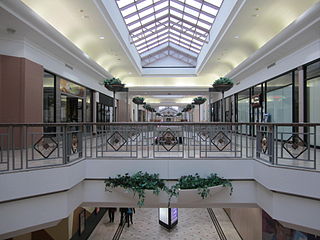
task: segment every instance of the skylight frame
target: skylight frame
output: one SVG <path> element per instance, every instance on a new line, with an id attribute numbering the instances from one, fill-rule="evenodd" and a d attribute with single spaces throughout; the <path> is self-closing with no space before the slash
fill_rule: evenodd
<path id="1" fill-rule="evenodd" d="M 170 46 L 170 43 L 174 43 L 185 51 L 187 55 L 193 56 L 194 54 L 198 57 L 203 47 L 208 41 L 210 31 L 223 2 L 223 0 L 218 0 L 215 2 L 220 2 L 220 5 L 215 5 L 207 0 L 115 0 L 128 29 L 131 42 L 136 48 L 140 56 L 141 60 L 150 52 L 154 49 L 166 43 Z M 216 11 L 216 15 L 211 13 Z M 129 22 L 128 19 L 134 19 Z"/>

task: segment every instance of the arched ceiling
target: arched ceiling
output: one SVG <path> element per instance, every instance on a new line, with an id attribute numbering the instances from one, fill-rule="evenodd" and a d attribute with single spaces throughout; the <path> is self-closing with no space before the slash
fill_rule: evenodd
<path id="1" fill-rule="evenodd" d="M 179 75 L 163 77 L 159 75 L 155 77 L 149 76 L 142 76 L 139 70 L 132 60 L 128 51 L 124 46 L 123 42 L 114 27 L 113 23 L 106 21 L 97 5 L 101 0 L 94 0 L 90 1 L 86 0 L 20 0 L 40 16 L 39 21 L 46 21 L 69 40 L 82 50 L 84 54 L 94 60 L 108 71 L 114 76 L 119 77 L 126 83 L 128 87 L 161 87 L 165 86 L 174 87 L 189 87 L 198 86 L 207 87 L 216 79 L 227 74 L 290 24 L 305 11 L 318 1 L 314 0 L 238 0 L 241 4 L 241 8 L 233 10 L 232 23 L 224 28 L 220 41 L 216 43 L 213 50 L 205 63 L 194 76 L 179 76 Z M 114 0 L 107 0 L 107 4 L 115 3 Z M 113 13 L 120 16 L 120 11 Z"/>

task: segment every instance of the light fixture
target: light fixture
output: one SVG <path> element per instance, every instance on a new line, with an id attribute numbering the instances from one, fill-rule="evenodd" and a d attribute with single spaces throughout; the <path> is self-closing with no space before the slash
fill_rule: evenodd
<path id="1" fill-rule="evenodd" d="M 236 39 L 239 39 L 241 37 L 237 35 L 233 37 Z"/>
<path id="2" fill-rule="evenodd" d="M 100 36 L 99 38 L 100 40 L 104 40 L 106 38 L 104 36 Z"/>

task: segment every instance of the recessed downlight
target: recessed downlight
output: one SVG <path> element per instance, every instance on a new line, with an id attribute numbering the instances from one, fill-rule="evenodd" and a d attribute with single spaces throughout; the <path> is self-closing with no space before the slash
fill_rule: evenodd
<path id="1" fill-rule="evenodd" d="M 100 36 L 99 38 L 100 40 L 104 40 L 106 38 L 104 36 Z"/>
<path id="2" fill-rule="evenodd" d="M 235 39 L 239 39 L 241 37 L 237 35 L 234 36 Z"/>

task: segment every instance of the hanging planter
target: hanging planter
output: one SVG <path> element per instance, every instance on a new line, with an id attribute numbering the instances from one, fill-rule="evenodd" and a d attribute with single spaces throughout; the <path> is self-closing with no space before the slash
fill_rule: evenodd
<path id="1" fill-rule="evenodd" d="M 193 104 L 200 105 L 204 103 L 204 101 L 205 103 L 207 99 L 202 97 L 197 97 L 193 99 Z"/>
<path id="2" fill-rule="evenodd" d="M 107 89 L 111 91 L 116 92 L 123 90 L 123 89 L 125 85 L 126 84 L 122 84 L 120 79 L 118 78 L 110 78 L 112 79 L 108 79 L 104 80 L 104 84 Z"/>
<path id="3" fill-rule="evenodd" d="M 119 191 L 128 195 L 133 198 L 136 197 L 137 199 L 137 205 L 140 207 L 144 205 L 145 199 L 147 195 L 159 195 L 160 191 L 166 191 L 167 188 L 165 184 L 163 179 L 159 179 L 159 174 L 153 174 L 143 173 L 140 171 L 131 176 L 127 173 L 124 175 L 119 175 L 115 178 L 110 178 L 105 180 L 105 186 L 107 191 L 113 191 L 110 189 L 114 189 L 119 192 Z"/>
<path id="4" fill-rule="evenodd" d="M 138 105 L 140 105 L 144 103 L 144 98 L 142 97 L 134 97 L 132 100 L 132 102 Z"/>
<path id="5" fill-rule="evenodd" d="M 212 85 L 214 89 L 214 91 L 219 92 L 224 92 L 232 88 L 233 87 L 233 83 L 231 79 L 223 77 L 220 77 L 219 79 L 215 81 Z"/>
<path id="6" fill-rule="evenodd" d="M 140 207 L 146 203 L 150 206 L 159 204 L 168 203 L 168 208 L 171 203 L 185 203 L 197 201 L 210 197 L 212 197 L 219 192 L 224 190 L 230 187 L 230 196 L 233 190 L 231 182 L 228 180 L 217 176 L 217 174 L 211 174 L 206 178 L 201 178 L 198 174 L 185 176 L 180 177 L 176 183 L 170 187 L 167 186 L 165 180 L 159 178 L 159 174 L 150 174 L 139 171 L 131 176 L 127 173 L 123 175 L 119 175 L 115 178 L 109 178 L 105 180 L 105 187 L 106 191 L 112 192 L 123 201 L 129 202 L 131 205 L 136 203 Z"/>
<path id="7" fill-rule="evenodd" d="M 217 193 L 229 187 L 231 196 L 233 189 L 231 182 L 227 179 L 222 178 L 215 174 L 211 174 L 206 178 L 201 178 L 197 173 L 194 175 L 182 176 L 175 185 L 172 186 L 169 190 L 169 201 L 177 202 L 178 201 L 183 201 L 184 203 L 198 201 L 213 196 Z M 173 201 L 173 196 L 175 198 Z"/>

